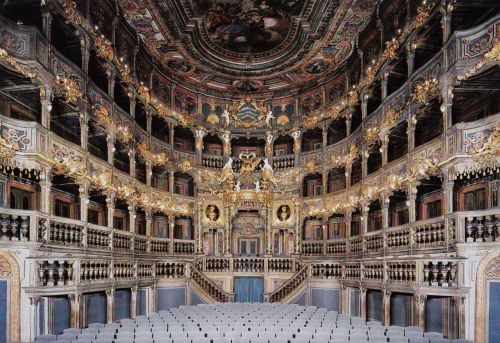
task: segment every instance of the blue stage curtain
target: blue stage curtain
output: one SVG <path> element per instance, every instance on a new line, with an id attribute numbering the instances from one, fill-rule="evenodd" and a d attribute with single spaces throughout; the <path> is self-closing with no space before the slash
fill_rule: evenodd
<path id="1" fill-rule="evenodd" d="M 235 302 L 263 302 L 264 282 L 263 278 L 259 277 L 235 277 L 234 282 Z"/>

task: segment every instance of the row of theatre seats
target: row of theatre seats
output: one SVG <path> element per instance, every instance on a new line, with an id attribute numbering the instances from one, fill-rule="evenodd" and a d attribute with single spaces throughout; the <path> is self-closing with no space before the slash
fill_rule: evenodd
<path id="1" fill-rule="evenodd" d="M 66 329 L 62 335 L 44 335 L 36 337 L 36 342 L 41 343 L 51 342 L 58 343 L 331 343 L 471 343 L 471 341 L 443 338 L 441 333 L 429 332 L 424 333 L 419 327 L 382 326 L 379 322 L 367 322 L 358 317 L 352 317 L 312 306 L 287 305 L 272 303 L 227 303 L 193 306 L 186 306 L 132 319 L 122 319 L 118 324 L 91 324 L 85 329 Z"/>

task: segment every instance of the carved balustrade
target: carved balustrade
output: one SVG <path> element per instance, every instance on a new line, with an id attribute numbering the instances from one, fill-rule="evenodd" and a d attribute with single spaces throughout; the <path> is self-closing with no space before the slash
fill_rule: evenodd
<path id="1" fill-rule="evenodd" d="M 91 283 L 104 282 L 109 281 L 110 277 L 111 265 L 111 261 L 99 259 L 100 260 L 82 260 L 80 263 L 80 283 Z"/>
<path id="2" fill-rule="evenodd" d="M 290 258 L 270 258 L 263 261 L 268 263 L 267 264 L 267 268 L 268 272 L 273 273 L 290 273 L 294 272 L 294 264 L 295 260 Z"/>
<path id="3" fill-rule="evenodd" d="M 387 230 L 385 236 L 386 248 L 388 252 L 392 252 L 405 251 L 409 250 L 411 245 L 411 238 L 410 229 L 408 225 L 403 225 L 405 226 L 399 227 L 391 228 Z"/>
<path id="4" fill-rule="evenodd" d="M 115 261 L 113 262 L 112 271 L 113 279 L 120 280 L 126 280 L 135 279 L 136 277 L 136 267 L 134 262 L 126 261 Z"/>
<path id="5" fill-rule="evenodd" d="M 378 232 L 374 233 L 366 234 L 363 238 L 363 249 L 364 253 L 369 254 L 382 254 L 384 251 L 384 236 L 383 232 Z"/>
<path id="6" fill-rule="evenodd" d="M 194 254 L 195 246 L 195 242 L 191 240 L 174 240 L 174 254 L 183 255 L 192 255 Z"/>
<path id="7" fill-rule="evenodd" d="M 109 250 L 111 249 L 111 234 L 112 234 L 110 230 L 103 230 L 100 226 L 94 226 L 90 223 L 87 229 L 86 241 L 87 247 L 92 249 Z"/>
<path id="8" fill-rule="evenodd" d="M 0 216 L 0 241 L 28 241 L 29 237 L 30 218 L 26 215 L 22 215 L 2 213 Z"/>
<path id="9" fill-rule="evenodd" d="M 384 280 L 385 275 L 384 266 L 383 262 L 375 262 L 373 263 L 362 263 L 361 270 L 361 281 L 364 282 L 377 282 L 382 283 Z"/>
<path id="10" fill-rule="evenodd" d="M 244 257 L 235 257 L 237 258 L 233 258 L 233 271 L 238 272 L 264 272 L 264 261 L 262 258 Z"/>
<path id="11" fill-rule="evenodd" d="M 277 156 L 273 157 L 273 161 L 272 163 L 275 170 L 285 169 L 289 168 L 293 168 L 295 166 L 295 162 L 294 155 L 289 155 L 285 156 Z"/>
<path id="12" fill-rule="evenodd" d="M 420 266 L 419 267 L 422 279 L 421 285 L 425 286 L 444 287 L 458 287 L 458 260 L 423 260 L 419 262 Z"/>
<path id="13" fill-rule="evenodd" d="M 186 267 L 184 262 L 162 262 L 156 262 L 156 277 L 165 278 L 181 278 L 185 277 L 186 271 Z"/>
<path id="14" fill-rule="evenodd" d="M 150 243 L 150 252 L 154 254 L 164 255 L 165 254 L 169 254 L 170 248 L 170 242 L 166 239 L 157 238 L 153 238 L 149 241 Z"/>
<path id="15" fill-rule="evenodd" d="M 147 278 L 154 278 L 155 276 L 155 268 L 154 263 L 150 262 L 149 262 L 139 261 L 141 262 L 137 262 L 137 277 L 142 280 L 142 279 Z"/>
<path id="16" fill-rule="evenodd" d="M 46 286 L 50 287 L 55 286 L 66 286 L 74 284 L 74 260 L 56 259 L 54 260 L 38 260 L 36 264 L 37 264 L 37 277 L 36 286 Z"/>
<path id="17" fill-rule="evenodd" d="M 362 238 L 360 237 L 352 237 L 347 240 L 348 253 L 350 256 L 354 256 L 361 255 L 363 251 L 363 245 Z"/>
<path id="18" fill-rule="evenodd" d="M 347 263 L 343 264 L 343 278 L 347 280 L 360 280 L 361 274 L 361 267 L 359 263 Z"/>
<path id="19" fill-rule="evenodd" d="M 495 242 L 500 240 L 500 213 L 496 210 L 489 210 L 487 211 L 481 211 L 477 214 L 456 213 L 454 218 L 451 219 L 456 226 L 457 224 L 457 232 L 459 235 L 459 241 L 463 242 L 472 243 Z"/>
<path id="20" fill-rule="evenodd" d="M 319 256 L 324 254 L 324 241 L 302 241 L 302 254 L 306 256 Z"/>
<path id="21" fill-rule="evenodd" d="M 426 223 L 419 224 L 419 222 L 415 223 L 412 227 L 414 248 L 417 249 L 441 247 L 446 246 L 447 238 L 446 228 L 444 218 L 438 217 L 426 222 Z"/>
<path id="22" fill-rule="evenodd" d="M 344 240 L 339 240 L 337 241 L 327 241 L 326 244 L 326 255 L 331 256 L 345 256 L 347 251 L 347 242 Z"/>
<path id="23" fill-rule="evenodd" d="M 202 166 L 207 168 L 216 169 L 221 169 L 224 165 L 224 161 L 222 156 L 209 155 L 205 154 L 204 154 L 202 158 Z"/>
<path id="24" fill-rule="evenodd" d="M 400 262 L 387 262 L 386 266 L 387 278 L 387 282 L 391 284 L 402 285 L 415 285 L 417 280 L 416 261 L 402 261 Z"/>
<path id="25" fill-rule="evenodd" d="M 147 253 L 149 250 L 149 239 L 136 236 L 134 238 L 134 252 L 137 253 Z"/>
<path id="26" fill-rule="evenodd" d="M 316 279 L 331 279 L 335 278 L 340 279 L 342 276 L 342 264 L 339 262 L 335 263 L 325 262 L 319 263 L 311 263 L 311 278 Z"/>
<path id="27" fill-rule="evenodd" d="M 115 251 L 127 252 L 131 252 L 133 244 L 133 235 L 126 233 L 113 232 L 113 236 L 112 240 L 113 244 L 113 247 Z"/>
<path id="28" fill-rule="evenodd" d="M 84 243 L 84 226 L 74 223 L 70 220 L 62 218 L 57 220 L 51 220 L 47 229 L 46 238 L 47 242 L 51 244 L 78 247 L 83 247 Z"/>

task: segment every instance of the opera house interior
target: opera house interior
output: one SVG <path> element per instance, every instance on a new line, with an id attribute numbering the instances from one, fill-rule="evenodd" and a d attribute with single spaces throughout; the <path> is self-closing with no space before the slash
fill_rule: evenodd
<path id="1" fill-rule="evenodd" d="M 500 343 L 500 2 L 496 0 L 0 0 L 0 342 L 78 343 Z"/>

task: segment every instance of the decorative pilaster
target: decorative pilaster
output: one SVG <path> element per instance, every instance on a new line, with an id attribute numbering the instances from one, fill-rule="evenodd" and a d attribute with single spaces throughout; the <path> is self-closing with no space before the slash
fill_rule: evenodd
<path id="1" fill-rule="evenodd" d="M 461 338 L 461 339 L 465 338 L 465 328 L 466 324 L 465 311 L 465 297 L 461 296 L 456 296 L 452 298 L 452 300 L 456 307 L 457 325 L 458 337 L 456 338 Z"/>
<path id="2" fill-rule="evenodd" d="M 107 312 L 106 310 L 107 316 L 107 323 L 110 324 L 114 322 L 114 300 L 115 302 L 114 296 L 115 290 L 113 289 L 109 289 L 104 292 L 106 292 L 107 302 Z"/>
<path id="3" fill-rule="evenodd" d="M 407 59 L 408 73 L 408 77 L 411 77 L 415 69 L 415 51 L 412 46 L 411 42 L 408 42 L 407 46 L 406 44 Z"/>
<path id="4" fill-rule="evenodd" d="M 385 326 L 390 326 L 390 317 L 391 309 L 390 311 L 391 301 L 391 292 L 387 290 L 383 290 L 382 292 L 383 296 L 383 312 L 382 325 Z"/>
<path id="5" fill-rule="evenodd" d="M 325 148 L 328 144 L 328 127 L 327 125 L 323 125 L 322 128 L 322 148 Z"/>
<path id="6" fill-rule="evenodd" d="M 146 172 L 146 184 L 147 186 L 151 186 L 152 182 L 152 172 L 153 168 L 151 162 L 147 161 L 145 162 Z"/>
<path id="7" fill-rule="evenodd" d="M 52 107 L 52 97 L 53 91 L 49 88 L 44 86 L 40 86 L 40 92 L 41 114 L 41 125 L 47 128 L 48 129 L 50 129 L 50 123 L 51 119 L 50 119 Z"/>
<path id="8" fill-rule="evenodd" d="M 415 185 L 410 185 L 408 186 L 407 201 L 409 217 L 409 222 L 412 223 L 416 221 L 416 204 L 417 190 Z"/>
<path id="9" fill-rule="evenodd" d="M 71 305 L 71 327 L 74 328 L 80 328 L 80 306 L 81 294 L 75 293 L 73 294 L 69 294 L 69 297 Z"/>
<path id="10" fill-rule="evenodd" d="M 427 297 L 427 295 L 419 294 L 415 294 L 414 297 L 415 308 L 414 309 L 415 326 L 418 326 L 422 328 L 422 330 L 425 330 L 425 304 Z"/>
<path id="11" fill-rule="evenodd" d="M 361 159 L 362 165 L 362 177 L 365 178 L 368 174 L 367 162 L 368 160 L 369 154 L 368 150 L 365 150 L 361 155 L 362 161 Z"/>
<path id="12" fill-rule="evenodd" d="M 130 316 L 131 318 L 135 318 L 137 315 L 137 297 L 138 287 L 136 286 L 131 288 L 130 308 Z"/>
<path id="13" fill-rule="evenodd" d="M 201 223 L 201 221 L 203 213 L 202 202 L 200 201 L 201 202 L 197 202 L 196 206 L 197 210 L 196 215 L 195 237 L 196 241 L 196 253 L 202 255 L 203 253 L 203 229 Z"/>
<path id="14" fill-rule="evenodd" d="M 170 255 L 173 255 L 174 253 L 174 233 L 175 221 L 175 217 L 174 217 L 170 215 L 168 218 L 168 229 L 169 247 L 169 251 Z"/>
<path id="15" fill-rule="evenodd" d="M 363 94 L 361 97 L 361 107 L 362 119 L 364 120 L 368 114 L 367 111 L 368 111 L 367 104 L 368 104 L 369 94 Z"/>
<path id="16" fill-rule="evenodd" d="M 294 202 L 295 211 L 294 212 L 296 217 L 295 220 L 295 229 L 294 240 L 295 238 L 294 247 L 294 253 L 296 254 L 300 254 L 301 252 L 301 228 L 300 203 L 297 199 Z"/>
<path id="17" fill-rule="evenodd" d="M 173 149 L 174 145 L 174 135 L 175 129 L 173 124 L 171 123 L 168 124 L 169 130 L 169 138 L 170 144 L 172 147 Z"/>
<path id="18" fill-rule="evenodd" d="M 366 297 L 367 289 L 362 287 L 359 288 L 360 298 L 360 317 L 366 320 L 367 316 L 366 311 Z"/>
<path id="19" fill-rule="evenodd" d="M 151 110 L 147 110 L 146 113 L 146 128 L 148 133 L 151 134 L 152 130 L 152 120 L 153 116 L 151 112 Z"/>
<path id="20" fill-rule="evenodd" d="M 449 214 L 453 212 L 453 199 L 454 181 L 449 179 L 448 174 L 447 176 L 445 172 L 445 177 L 444 177 L 442 185 L 443 193 L 443 214 L 445 215 Z"/>
<path id="21" fill-rule="evenodd" d="M 50 214 L 51 210 L 51 185 L 52 187 L 51 176 L 52 178 L 51 172 L 52 168 L 50 167 L 45 167 L 41 174 L 41 179 L 39 183 L 41 188 L 41 211 L 45 213 Z"/>
<path id="22" fill-rule="evenodd" d="M 302 131 L 298 130 L 291 132 L 291 135 L 294 140 L 293 149 L 295 157 L 295 165 L 299 165 L 298 164 L 300 157 L 301 151 Z"/>

